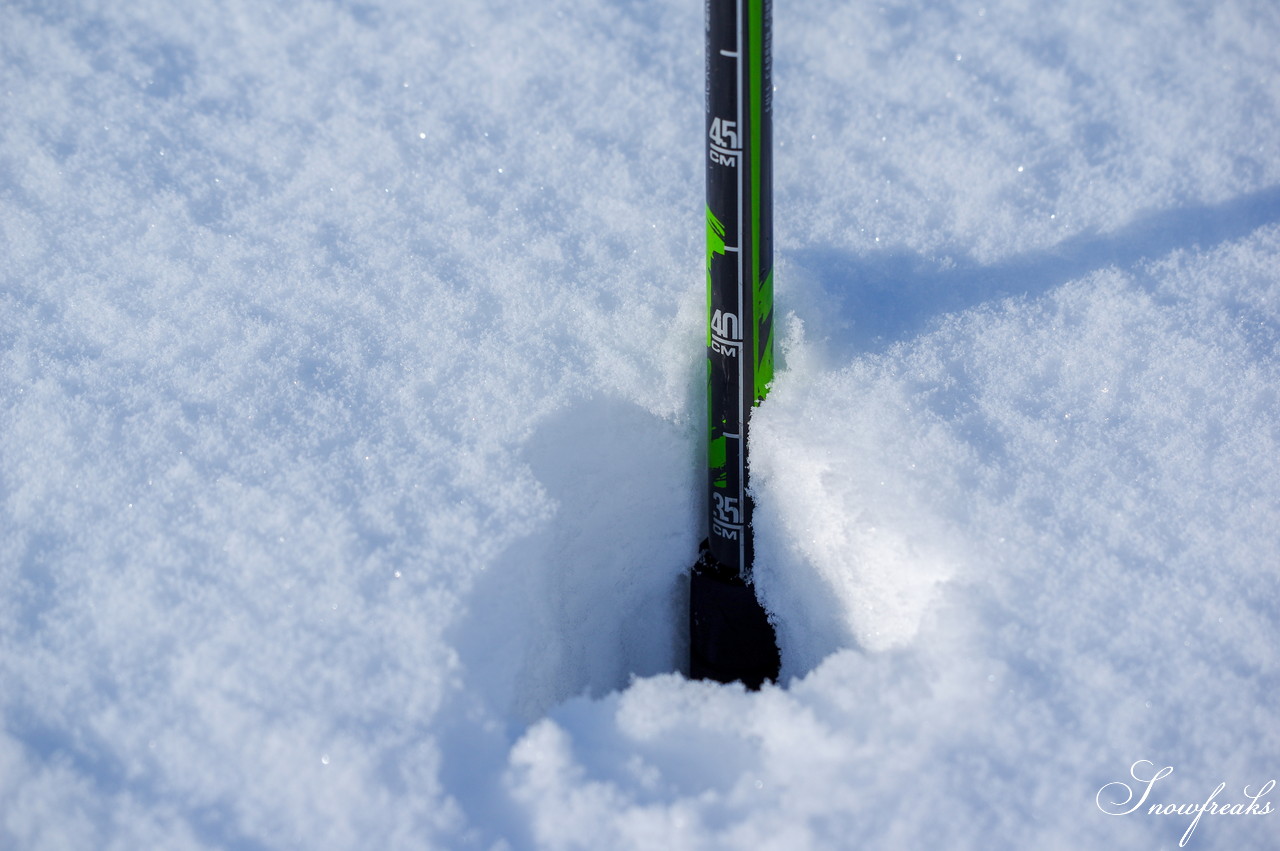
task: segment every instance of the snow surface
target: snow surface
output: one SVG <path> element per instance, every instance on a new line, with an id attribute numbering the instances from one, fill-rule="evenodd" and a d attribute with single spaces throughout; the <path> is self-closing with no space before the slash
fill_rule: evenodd
<path id="1" fill-rule="evenodd" d="M 759 693 L 682 679 L 685 572 L 701 535 L 702 7 L 686 0 L 135 2 L 8 0 L 0 10 L 0 847 L 17 849 L 830 848 L 909 849 L 1174 848 L 1192 816 L 1122 813 L 1120 783 L 1175 768 L 1150 791 L 1153 803 L 1245 802 L 1280 774 L 1280 399 L 1280 8 L 1272 0 L 842 3 L 775 4 L 777 289 L 782 366 L 754 431 L 759 591 L 779 625 L 784 681 Z M 1265 793 L 1268 815 L 1204 815 L 1186 847 L 1280 849 L 1280 793 Z"/>

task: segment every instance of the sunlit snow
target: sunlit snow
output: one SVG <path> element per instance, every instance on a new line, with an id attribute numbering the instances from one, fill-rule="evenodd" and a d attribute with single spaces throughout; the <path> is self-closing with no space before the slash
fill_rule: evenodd
<path id="1" fill-rule="evenodd" d="M 759 592 L 779 627 L 783 681 L 760 692 L 683 679 L 686 575 L 703 532 L 703 14 L 700 0 L 61 2 L 0 3 L 0 847 L 18 849 L 1019 849 L 1273 848 L 1280 833 L 1280 652 L 1280 10 L 1271 0 L 843 3 L 774 4 L 778 375 L 752 432 Z M 1220 813 L 1159 815 L 1147 804 L 1204 804 L 1221 782 Z M 1168 766 L 1141 808 L 1125 814 L 1124 794 Z"/>

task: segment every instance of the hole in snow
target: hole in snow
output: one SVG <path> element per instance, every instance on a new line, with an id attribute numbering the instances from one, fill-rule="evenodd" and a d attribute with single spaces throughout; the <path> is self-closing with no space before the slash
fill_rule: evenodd
<path id="1" fill-rule="evenodd" d="M 699 472 L 689 431 L 621 400 L 595 399 L 581 402 L 543 423 L 526 447 L 525 458 L 555 506 L 553 514 L 536 533 L 516 543 L 487 571 L 472 591 L 468 616 L 454 645 L 462 650 L 467 679 L 486 696 L 493 709 L 522 724 L 535 720 L 556 704 L 583 693 L 595 696 L 626 687 L 632 678 L 683 669 L 687 652 L 687 571 L 696 555 L 698 512 L 693 497 Z"/>

